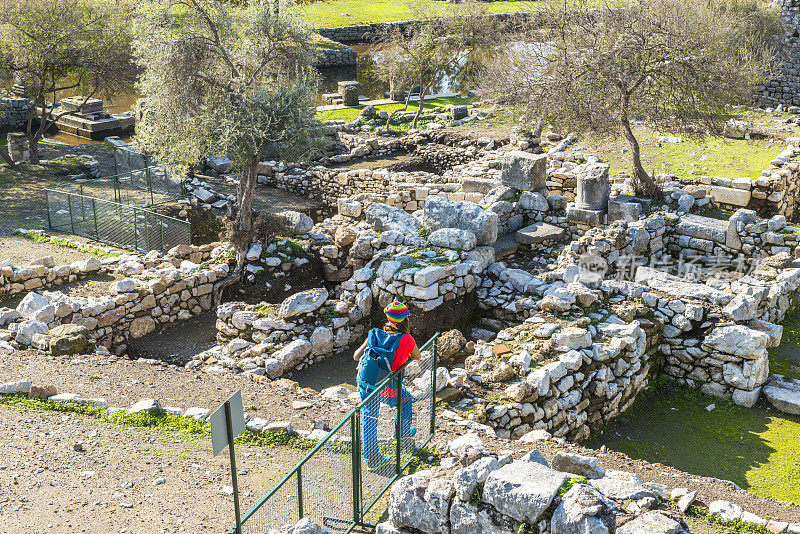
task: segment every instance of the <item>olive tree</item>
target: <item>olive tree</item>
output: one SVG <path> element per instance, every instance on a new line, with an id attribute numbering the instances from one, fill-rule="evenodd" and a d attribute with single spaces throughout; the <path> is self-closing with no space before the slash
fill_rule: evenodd
<path id="1" fill-rule="evenodd" d="M 145 117 L 137 126 L 137 140 L 162 161 L 178 162 L 188 167 L 207 155 L 226 155 L 231 158 L 238 176 L 236 198 L 227 215 L 228 236 L 237 251 L 237 265 L 228 278 L 217 285 L 214 292 L 217 299 L 223 288 L 239 279 L 254 232 L 252 203 L 259 160 L 279 153 L 282 158 L 294 161 L 315 155 L 320 126 L 314 114 L 316 78 L 313 66 L 314 51 L 311 32 L 288 6 L 253 0 L 240 7 L 213 0 L 148 0 L 140 4 L 134 44 L 137 61 L 142 70 L 141 91 L 147 96 Z"/>
<path id="2" fill-rule="evenodd" d="M 407 109 L 412 88 L 416 85 L 419 90 L 419 104 L 411 126 L 415 128 L 423 109 L 424 98 L 445 75 L 449 75 L 463 84 L 471 83 L 479 76 L 488 58 L 492 56 L 498 43 L 499 27 L 495 19 L 487 14 L 484 8 L 473 2 L 455 3 L 441 11 L 427 11 L 421 7 L 415 9 L 418 19 L 410 28 L 391 24 L 376 37 L 378 74 L 393 88 L 401 87 L 410 90 L 405 102 Z"/>
<path id="3" fill-rule="evenodd" d="M 631 147 L 634 183 L 638 194 L 650 196 L 658 194 L 657 185 L 641 164 L 641 148 L 632 126 L 638 121 L 660 130 L 693 134 L 719 133 L 734 106 L 751 103 L 754 86 L 768 76 L 772 51 L 771 44 L 780 27 L 776 13 L 753 0 L 634 0 L 617 4 L 603 3 L 599 8 L 571 2 L 547 5 L 536 23 L 529 26 L 524 36 L 526 42 L 512 47 L 510 57 L 492 66 L 491 88 L 500 100 L 524 109 L 523 122 L 534 124 L 544 121 L 566 131 L 622 135 Z"/>
<path id="4" fill-rule="evenodd" d="M 99 96 L 108 98 L 131 87 L 136 76 L 132 60 L 126 11 L 123 6 L 100 0 L 0 0 L 0 71 L 8 77 L 14 76 L 24 81 L 27 95 L 34 102 L 27 116 L 26 134 L 30 148 L 30 161 L 36 165 L 39 161 L 39 142 L 50 127 L 61 118 L 79 113 L 80 107 L 90 99 Z M 64 91 L 83 96 L 76 107 L 70 108 L 50 106 Z"/>

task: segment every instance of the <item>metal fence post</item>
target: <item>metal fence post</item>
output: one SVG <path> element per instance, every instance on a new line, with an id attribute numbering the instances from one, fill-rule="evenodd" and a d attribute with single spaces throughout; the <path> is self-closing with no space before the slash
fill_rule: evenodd
<path id="1" fill-rule="evenodd" d="M 138 240 L 137 231 L 138 233 L 137 217 L 136 208 L 133 208 L 132 211 L 134 222 L 134 239 L 133 248 L 138 251 Z"/>
<path id="2" fill-rule="evenodd" d="M 360 488 L 361 475 L 360 468 L 360 441 L 359 412 L 354 412 L 351 418 L 351 437 L 352 459 L 352 481 L 353 503 L 353 522 L 357 523 L 361 522 Z"/>
<path id="3" fill-rule="evenodd" d="M 231 411 L 230 402 L 226 401 L 224 405 L 226 425 L 226 429 L 228 441 L 228 446 L 230 457 L 234 502 L 234 506 L 236 525 L 235 530 L 236 534 L 241 534 L 241 524 L 238 489 L 238 481 L 235 461 L 234 442 L 233 431 L 231 419 Z"/>
<path id="4" fill-rule="evenodd" d="M 397 408 L 395 433 L 396 441 L 396 473 L 398 476 L 401 472 L 401 441 L 402 437 L 401 420 L 402 398 L 403 374 L 402 370 L 398 373 L 397 394 Z"/>
<path id="5" fill-rule="evenodd" d="M 45 189 L 46 197 L 46 208 L 47 214 L 48 228 L 53 229 L 50 211 L 50 205 L 49 198 L 50 194 L 49 190 Z"/>
<path id="6" fill-rule="evenodd" d="M 70 225 L 72 234 L 75 234 L 74 221 L 72 205 L 71 200 L 71 196 L 73 195 L 67 194 L 69 211 L 70 219 Z"/>
<path id="7" fill-rule="evenodd" d="M 94 198 L 92 198 L 92 205 L 94 222 L 95 230 L 95 238 L 99 240 L 99 234 L 97 217 L 96 202 Z"/>
<path id="8" fill-rule="evenodd" d="M 161 248 L 160 247 L 162 254 L 164 251 L 164 223 L 163 221 L 159 221 L 160 234 Z"/>
<path id="9" fill-rule="evenodd" d="M 303 497 L 302 486 L 302 466 L 298 466 L 296 473 L 297 473 L 297 480 L 298 502 L 298 521 L 304 517 Z"/>
<path id="10" fill-rule="evenodd" d="M 432 360 L 431 397 L 431 404 L 430 423 L 431 427 L 430 431 L 432 437 L 435 431 L 435 409 L 437 386 L 436 381 L 438 358 L 438 335 L 434 339 Z"/>

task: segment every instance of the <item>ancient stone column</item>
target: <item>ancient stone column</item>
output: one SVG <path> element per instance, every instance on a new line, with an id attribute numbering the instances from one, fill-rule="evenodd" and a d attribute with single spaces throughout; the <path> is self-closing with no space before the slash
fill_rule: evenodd
<path id="1" fill-rule="evenodd" d="M 575 170 L 577 180 L 576 201 L 567 208 L 567 216 L 569 220 L 595 226 L 605 223 L 605 217 L 608 207 L 610 193 L 609 176 L 609 164 L 593 162 L 578 166 Z"/>
<path id="2" fill-rule="evenodd" d="M 577 178 L 577 185 L 575 207 L 581 209 L 607 211 L 610 193 L 609 176 L 609 164 L 596 163 L 589 163 L 579 166 L 574 170 Z"/>

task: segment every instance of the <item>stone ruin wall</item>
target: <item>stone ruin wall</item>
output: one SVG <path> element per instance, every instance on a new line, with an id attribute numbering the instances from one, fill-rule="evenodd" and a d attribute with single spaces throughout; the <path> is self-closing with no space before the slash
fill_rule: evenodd
<path id="1" fill-rule="evenodd" d="M 50 331 L 62 325 L 74 325 L 86 328 L 87 335 L 97 343 L 113 351 L 123 352 L 130 338 L 142 337 L 165 325 L 199 315 L 204 311 L 211 309 L 213 284 L 227 276 L 228 266 L 212 257 L 213 245 L 194 246 L 180 245 L 165 255 L 153 252 L 143 258 L 124 256 L 103 263 L 93 257 L 73 266 L 57 266 L 32 269 L 5 265 L 4 273 L 10 270 L 11 280 L 21 277 L 38 282 L 37 292 L 30 291 L 15 309 L 0 308 L 0 326 L 7 327 L 15 342 L 22 347 L 31 346 L 44 350 L 48 349 L 51 340 Z M 78 274 L 66 275 L 67 269 L 83 275 L 97 273 L 102 269 L 127 275 L 123 279 L 111 284 L 106 295 L 98 297 L 71 297 L 59 291 L 40 291 L 57 279 L 66 280 Z"/>
<path id="2" fill-rule="evenodd" d="M 800 106 L 800 5 L 794 0 L 774 0 L 779 10 L 781 20 L 784 30 L 776 60 L 777 73 L 776 77 L 763 86 L 757 88 L 756 92 L 757 102 L 760 106 L 769 107 L 774 107 L 780 104 L 784 106 Z"/>

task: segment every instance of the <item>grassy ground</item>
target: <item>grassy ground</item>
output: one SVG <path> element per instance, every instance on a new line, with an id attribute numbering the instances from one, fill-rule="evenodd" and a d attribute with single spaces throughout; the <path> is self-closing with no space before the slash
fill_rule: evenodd
<path id="1" fill-rule="evenodd" d="M 641 146 L 643 163 L 646 169 L 653 173 L 672 173 L 680 176 L 699 175 L 720 176 L 733 179 L 742 177 L 757 178 L 775 156 L 785 148 L 785 138 L 797 134 L 796 127 L 784 124 L 785 119 L 794 116 L 784 113 L 768 114 L 764 112 L 748 111 L 742 113 L 742 118 L 754 123 L 754 131 L 751 140 L 737 140 L 717 137 L 689 138 L 682 135 L 657 132 L 642 125 L 634 129 Z M 580 140 L 576 145 L 596 154 L 611 165 L 611 174 L 630 173 L 632 166 L 629 146 L 624 138 L 599 138 L 587 137 Z M 680 143 L 659 143 L 658 138 L 665 135 L 676 136 L 684 140 Z"/>
<path id="2" fill-rule="evenodd" d="M 663 377 L 642 394 L 631 409 L 589 440 L 588 446 L 599 447 L 604 444 L 611 449 L 620 451 L 636 459 L 661 463 L 699 475 L 729 480 L 757 495 L 796 503 L 800 503 L 800 457 L 796 454 L 800 447 L 800 418 L 779 414 L 763 405 L 750 409 L 736 406 L 732 402 L 704 395 L 697 390 L 682 387 Z M 716 408 L 709 412 L 706 407 L 713 403 Z"/>
<path id="3" fill-rule="evenodd" d="M 800 379 L 800 351 L 797 350 L 800 345 L 800 313 L 795 313 L 787 317 L 782 324 L 784 331 L 783 337 L 780 346 L 770 349 L 770 372 L 780 374 L 798 379 Z"/>
<path id="4" fill-rule="evenodd" d="M 361 110 L 359 106 L 325 111 L 317 113 L 318 120 L 342 120 L 346 122 L 352 122 L 358 117 Z M 450 104 L 455 105 L 464 105 L 472 103 L 476 99 L 467 97 L 463 98 L 457 97 L 452 98 L 441 98 L 424 101 L 423 110 L 430 110 Z M 404 104 L 387 104 L 375 106 L 377 112 L 384 111 L 390 113 L 395 110 L 404 108 Z M 408 112 L 414 112 L 418 107 L 418 102 L 410 102 Z"/>
<path id="5" fill-rule="evenodd" d="M 302 12 L 313 26 L 322 28 L 364 24 L 376 22 L 388 22 L 418 18 L 421 10 L 442 10 L 442 2 L 438 0 L 422 0 L 417 3 L 413 4 L 388 0 L 333 0 L 314 2 L 301 7 Z M 487 8 L 490 12 L 497 13 L 530 11 L 536 9 L 540 2 L 498 0 L 488 4 Z"/>

